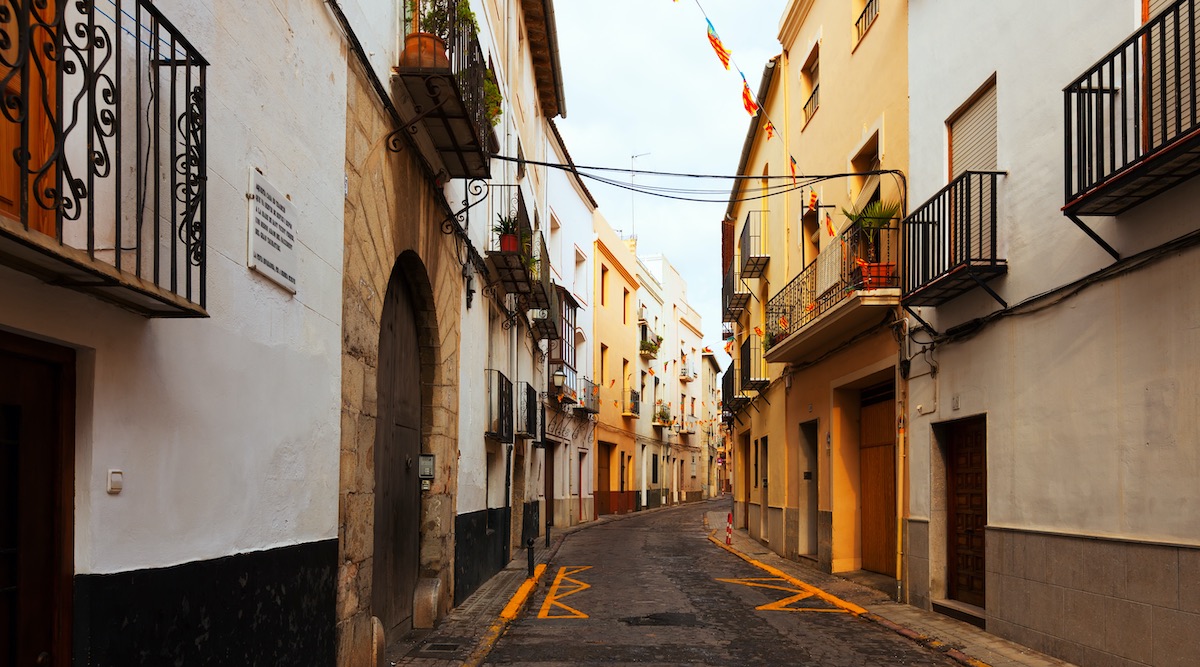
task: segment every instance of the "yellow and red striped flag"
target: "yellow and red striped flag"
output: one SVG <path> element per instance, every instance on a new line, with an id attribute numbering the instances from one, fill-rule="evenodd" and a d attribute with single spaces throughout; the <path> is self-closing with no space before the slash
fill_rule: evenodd
<path id="1" fill-rule="evenodd" d="M 759 326 L 755 326 L 754 329 L 754 333 L 761 338 L 762 338 L 764 334 L 762 330 Z"/>
<path id="2" fill-rule="evenodd" d="M 810 192 L 809 205 L 808 207 L 810 211 L 815 211 L 817 207 L 818 203 L 818 195 L 815 189 Z"/>
<path id="3" fill-rule="evenodd" d="M 789 328 L 789 322 L 786 316 L 780 316 L 778 322 L 781 328 L 781 329 L 785 330 Z"/>
<path id="4" fill-rule="evenodd" d="M 764 127 L 765 132 L 768 140 L 774 137 L 775 132 L 775 128 L 772 122 L 768 119 Z"/>
<path id="5" fill-rule="evenodd" d="M 726 354 L 732 356 L 732 352 L 734 345 L 734 339 L 727 339 L 725 346 L 725 350 Z"/>
<path id="6" fill-rule="evenodd" d="M 759 106 L 756 102 L 748 84 L 743 76 L 743 90 L 742 95 L 744 108 L 751 116 L 755 116 L 759 110 Z"/>
<path id="7" fill-rule="evenodd" d="M 730 70 L 730 62 L 731 51 L 724 46 L 712 25 L 711 21 L 707 21 L 707 31 L 708 39 L 717 56 L 726 70 Z"/>
<path id="8" fill-rule="evenodd" d="M 828 233 L 831 237 L 835 236 L 835 232 L 830 214 L 827 212 L 825 217 L 826 221 L 826 226 Z"/>
<path id="9" fill-rule="evenodd" d="M 789 154 L 789 166 L 794 187 L 796 184 L 797 177 L 796 174 L 796 168 L 797 164 L 794 158 Z"/>

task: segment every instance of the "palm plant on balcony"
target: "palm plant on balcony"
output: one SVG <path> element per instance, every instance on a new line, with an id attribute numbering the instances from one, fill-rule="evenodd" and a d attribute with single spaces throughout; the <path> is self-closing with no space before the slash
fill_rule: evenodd
<path id="1" fill-rule="evenodd" d="M 465 26 L 473 37 L 479 29 L 474 14 L 466 0 L 415 0 L 412 15 L 412 29 L 405 39 L 405 47 L 401 57 L 401 65 L 408 67 L 448 68 L 450 64 L 447 52 L 447 42 L 451 40 L 453 35 Z"/>
<path id="2" fill-rule="evenodd" d="M 843 213 L 858 231 L 864 242 L 864 255 L 856 259 L 862 274 L 862 283 L 866 289 L 883 286 L 891 276 L 895 267 L 894 262 L 883 262 L 880 240 L 882 231 L 889 228 L 892 222 L 900 211 L 900 201 L 873 199 L 857 211 L 848 211 L 842 208 Z"/>
<path id="3" fill-rule="evenodd" d="M 498 236 L 501 252 L 516 252 L 519 247 L 519 223 L 518 218 L 514 215 L 499 213 L 497 216 L 497 222 L 493 225 L 492 232 Z"/>

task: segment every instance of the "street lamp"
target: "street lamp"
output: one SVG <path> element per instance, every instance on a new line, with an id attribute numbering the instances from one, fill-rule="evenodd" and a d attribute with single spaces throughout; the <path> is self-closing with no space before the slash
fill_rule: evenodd
<path id="1" fill-rule="evenodd" d="M 560 366 L 552 375 L 552 380 L 555 387 L 560 392 L 560 395 L 565 383 L 566 375 L 562 368 Z"/>

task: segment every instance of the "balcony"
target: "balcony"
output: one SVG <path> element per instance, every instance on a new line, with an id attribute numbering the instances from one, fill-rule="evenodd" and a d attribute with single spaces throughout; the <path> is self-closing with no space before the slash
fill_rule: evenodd
<path id="1" fill-rule="evenodd" d="M 988 289 L 986 283 L 1007 272 L 1006 260 L 997 258 L 997 182 L 1003 172 L 965 172 L 905 219 L 902 224 L 906 241 L 902 273 L 903 303 L 909 306 L 937 306 L 977 287 Z"/>
<path id="2" fill-rule="evenodd" d="M 591 414 L 598 414 L 600 410 L 599 386 L 591 381 L 587 378 L 582 378 L 580 382 L 579 397 L 579 401 L 575 409 L 576 412 Z"/>
<path id="3" fill-rule="evenodd" d="M 767 363 L 764 358 L 762 341 L 758 335 L 749 335 L 740 347 L 739 363 L 741 372 L 740 385 L 743 391 L 760 391 L 766 388 L 770 383 Z"/>
<path id="4" fill-rule="evenodd" d="M 1070 216 L 1096 216 L 1117 215 L 1164 192 L 1200 173 L 1200 101 L 1198 97 L 1197 27 L 1200 23 L 1199 0 L 1182 0 L 1160 13 L 1066 87 L 1064 104 L 1066 148 L 1064 213 Z"/>
<path id="5" fill-rule="evenodd" d="M 896 264 L 899 254 L 899 226 L 892 222 L 879 229 L 867 229 L 856 222 L 828 242 L 815 259 L 768 302 L 765 338 L 763 344 L 765 361 L 773 363 L 799 363 L 811 360 L 882 320 L 887 310 L 898 305 L 900 293 Z"/>
<path id="6" fill-rule="evenodd" d="M 487 407 L 485 436 L 503 443 L 513 443 L 513 384 L 500 370 L 488 369 L 485 373 L 488 403 Z"/>
<path id="7" fill-rule="evenodd" d="M 768 216 L 767 211 L 749 211 L 747 215 L 740 236 L 741 274 L 742 279 L 763 277 L 770 258 L 768 252 Z"/>
<path id="8" fill-rule="evenodd" d="M 149 0 L 119 0 L 114 11 L 105 11 L 85 2 L 0 2 L 0 132 L 0 262 L 53 284 L 87 293 L 148 317 L 206 317 L 206 153 L 206 61 Z M 143 39 L 127 39 L 124 35 L 143 35 Z"/>
<path id="9" fill-rule="evenodd" d="M 524 303 L 530 303 L 533 283 L 530 277 L 534 275 L 533 232 L 523 195 L 518 189 L 515 212 L 499 213 L 493 227 L 486 251 L 486 261 L 495 278 L 495 283 L 506 294 L 513 294 Z"/>
<path id="10" fill-rule="evenodd" d="M 550 366 L 553 396 L 560 405 L 573 405 L 579 402 L 579 396 L 577 375 L 575 369 L 563 362 L 552 362 Z"/>
<path id="11" fill-rule="evenodd" d="M 656 359 L 663 339 L 662 337 L 649 332 L 648 328 L 644 326 L 642 328 L 641 339 L 639 343 L 639 354 L 644 359 Z"/>
<path id="12" fill-rule="evenodd" d="M 861 41 L 877 17 L 879 12 L 879 0 L 867 0 L 867 1 L 855 24 L 856 42 Z"/>
<path id="13" fill-rule="evenodd" d="M 643 306 L 639 306 L 637 310 L 637 321 L 639 325 L 647 325 L 646 312 L 646 308 Z"/>
<path id="14" fill-rule="evenodd" d="M 626 388 L 622 392 L 621 416 L 628 418 L 638 418 L 640 414 L 640 395 L 638 391 Z"/>
<path id="15" fill-rule="evenodd" d="M 490 74 L 476 35 L 477 27 L 459 8 L 466 9 L 467 0 L 438 0 L 427 7 L 421 2 L 424 12 L 409 24 L 397 74 L 409 97 L 414 115 L 410 122 L 423 130 L 450 178 L 490 178 L 490 170 L 486 142 L 493 132 L 485 94 L 485 82 Z"/>
<path id="16" fill-rule="evenodd" d="M 729 412 L 729 417 L 733 418 L 741 409 L 748 405 L 751 399 L 742 392 L 741 381 L 741 371 L 738 357 L 733 357 L 725 371 L 722 380 L 723 409 Z"/>
<path id="17" fill-rule="evenodd" d="M 563 335 L 563 306 L 557 287 L 552 284 L 547 289 L 545 303 L 545 307 L 535 308 L 528 311 L 534 336 L 539 340 L 560 340 Z"/>
<path id="18" fill-rule="evenodd" d="M 750 294 L 740 277 L 740 264 L 739 259 L 735 257 L 734 261 L 728 269 L 724 277 L 722 290 L 723 316 L 723 322 L 736 322 L 741 316 L 749 302 Z"/>
<path id="19" fill-rule="evenodd" d="M 530 291 L 527 298 L 527 307 L 531 309 L 549 308 L 551 300 L 556 295 L 557 289 L 551 279 L 552 269 L 547 248 L 542 233 L 539 231 L 532 234 L 531 261 L 529 265 L 528 278 L 530 282 Z"/>
<path id="20" fill-rule="evenodd" d="M 695 363 L 689 360 L 680 360 L 679 381 L 683 383 L 689 383 L 696 379 L 697 373 Z"/>
<path id="21" fill-rule="evenodd" d="M 670 407 L 665 404 L 656 406 L 652 421 L 652 426 L 659 428 L 665 428 L 670 426 L 674 423 L 672 413 Z"/>
<path id="22" fill-rule="evenodd" d="M 539 424 L 540 404 L 537 390 L 527 382 L 521 380 L 518 384 L 517 393 L 517 416 L 515 434 L 518 437 L 529 439 L 539 438 Z"/>

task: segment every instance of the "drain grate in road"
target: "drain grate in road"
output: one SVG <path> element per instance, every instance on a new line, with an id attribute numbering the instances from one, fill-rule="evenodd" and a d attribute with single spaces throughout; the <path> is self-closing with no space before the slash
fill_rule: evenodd
<path id="1" fill-rule="evenodd" d="M 638 617 L 629 617 L 620 619 L 623 623 L 633 626 L 663 626 L 686 627 L 695 627 L 701 625 L 693 613 L 660 612 Z"/>

